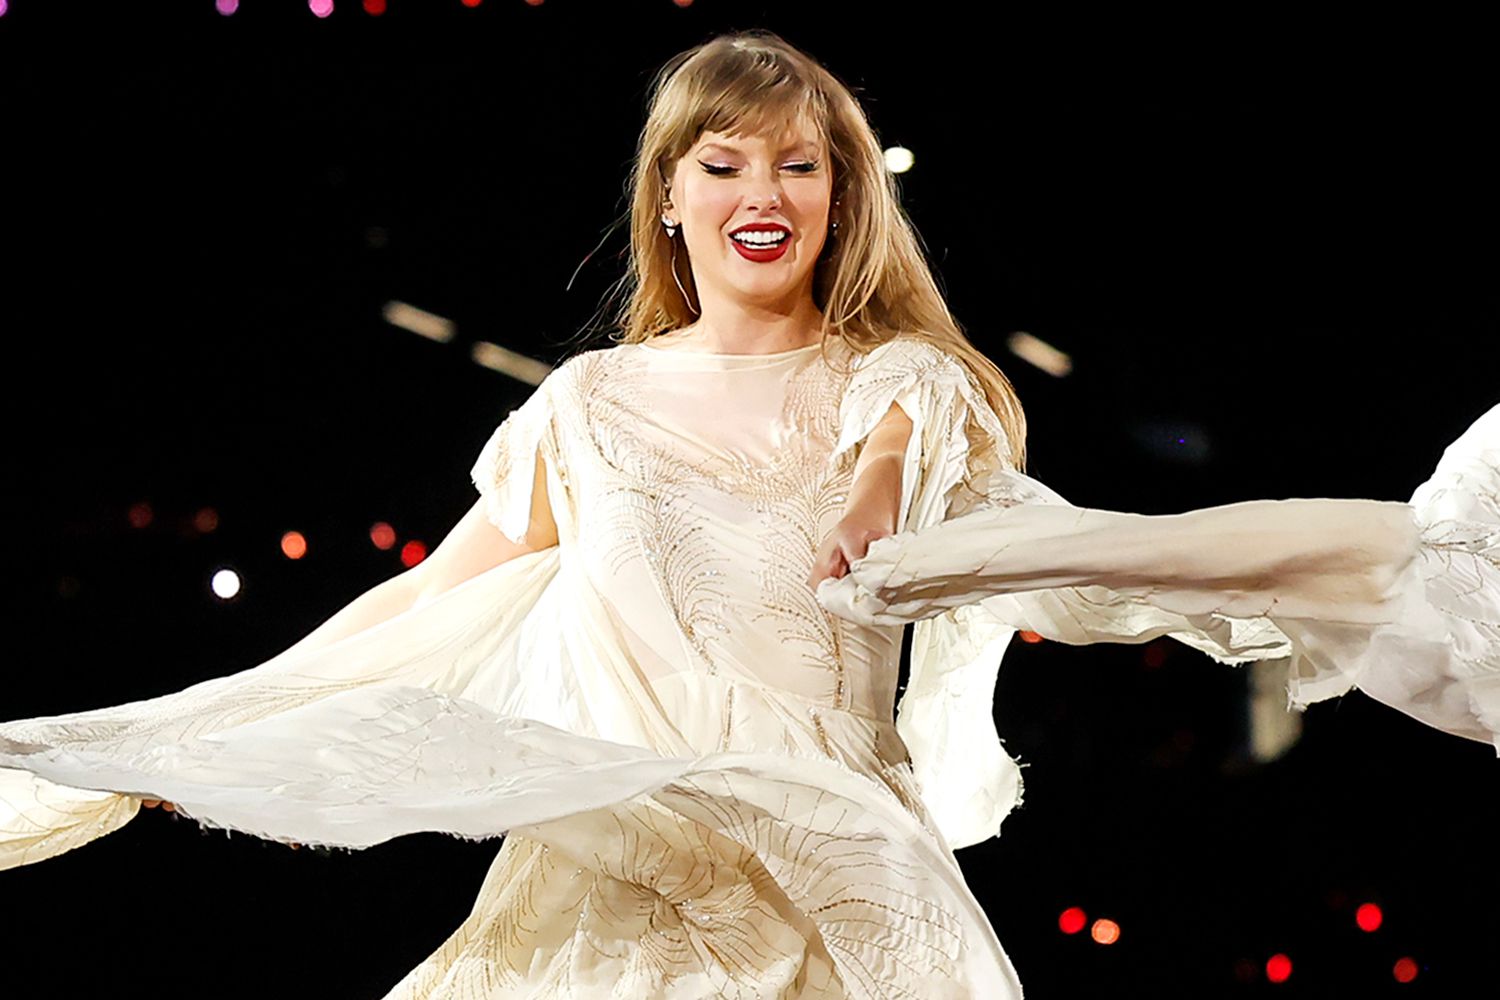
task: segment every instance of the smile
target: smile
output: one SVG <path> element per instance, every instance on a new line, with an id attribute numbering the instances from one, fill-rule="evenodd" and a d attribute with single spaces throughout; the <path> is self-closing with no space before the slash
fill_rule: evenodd
<path id="1" fill-rule="evenodd" d="M 783 256 L 791 241 L 790 234 L 784 233 L 766 234 L 756 233 L 753 237 L 757 242 L 749 242 L 749 234 L 744 233 L 729 237 L 736 250 L 743 258 L 755 262 L 768 262 L 776 260 Z M 779 236 L 774 241 L 766 239 L 769 236 Z"/>

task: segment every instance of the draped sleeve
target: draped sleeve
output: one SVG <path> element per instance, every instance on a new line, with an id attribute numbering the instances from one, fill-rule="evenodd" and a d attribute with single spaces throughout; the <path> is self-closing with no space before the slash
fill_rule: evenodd
<path id="1" fill-rule="evenodd" d="M 548 375 L 523 403 L 508 414 L 494 430 L 482 447 L 470 470 L 470 476 L 475 488 L 484 499 L 487 517 L 503 534 L 516 543 L 522 543 L 530 518 L 537 455 L 539 451 L 549 475 L 560 485 L 566 482 L 566 472 L 558 445 L 554 399 L 559 381 L 570 368 L 565 364 Z"/>
<path id="2" fill-rule="evenodd" d="M 1446 448 L 1436 469 L 1406 503 L 1353 499 L 1256 500 L 1170 515 L 1143 515 L 1077 507 L 1014 469 L 996 468 L 987 485 L 988 502 L 940 524 L 908 524 L 902 532 L 876 541 L 843 579 L 824 581 L 817 596 L 835 614 L 870 625 L 947 620 L 958 635 L 1021 627 L 1064 643 L 1141 642 L 1168 635 L 1230 665 L 1253 660 L 1278 661 L 1286 670 L 1288 707 L 1297 710 L 1358 688 L 1373 698 L 1445 732 L 1500 747 L 1500 412 L 1497 405 Z"/>
<path id="3" fill-rule="evenodd" d="M 954 607 L 917 621 L 913 628 L 909 679 L 896 708 L 896 726 L 910 753 L 914 777 L 937 827 L 953 849 L 995 836 L 1004 817 L 1022 802 L 1022 765 L 1005 751 L 994 722 L 994 690 L 1001 658 L 1016 628 L 970 607 Z M 913 425 L 903 463 L 898 532 L 917 532 L 990 502 L 987 484 L 1000 470 L 1010 467 L 1012 451 L 1008 437 L 972 375 L 950 354 L 922 340 L 900 337 L 869 352 L 854 371 L 842 402 L 835 457 L 864 442 L 893 404 L 900 406 Z M 835 581 L 824 581 L 818 596 L 831 611 L 854 617 L 849 610 L 840 611 Z M 1051 495 L 1037 482 L 1034 496 Z M 1013 484 L 1016 498 L 1032 496 Z"/>

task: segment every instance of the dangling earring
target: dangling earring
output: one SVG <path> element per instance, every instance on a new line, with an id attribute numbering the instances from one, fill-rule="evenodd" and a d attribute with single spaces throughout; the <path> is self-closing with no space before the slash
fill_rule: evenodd
<path id="1" fill-rule="evenodd" d="M 837 218 L 835 217 L 831 224 L 831 232 L 833 236 L 837 236 L 839 225 Z M 839 201 L 836 200 L 833 206 L 835 210 L 839 207 Z"/>
<path id="2" fill-rule="evenodd" d="M 669 239 L 675 237 L 678 226 L 669 220 L 664 212 L 661 219 L 667 235 Z"/>
<path id="3" fill-rule="evenodd" d="M 674 239 L 672 245 L 673 249 L 672 251 L 671 268 L 674 279 L 685 302 L 692 311 L 696 314 L 701 315 L 700 311 L 691 301 L 688 296 L 678 275 L 676 264 L 676 244 Z"/>

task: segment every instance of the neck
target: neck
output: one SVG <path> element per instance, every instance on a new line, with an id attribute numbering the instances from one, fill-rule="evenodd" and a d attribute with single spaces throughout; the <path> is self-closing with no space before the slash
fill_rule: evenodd
<path id="1" fill-rule="evenodd" d="M 791 306 L 749 304 L 737 301 L 731 302 L 710 294 L 703 297 L 703 313 L 693 324 L 670 335 L 674 339 L 681 339 L 706 352 L 737 354 L 770 354 L 794 349 L 820 342 L 823 317 L 809 296 L 799 297 Z"/>

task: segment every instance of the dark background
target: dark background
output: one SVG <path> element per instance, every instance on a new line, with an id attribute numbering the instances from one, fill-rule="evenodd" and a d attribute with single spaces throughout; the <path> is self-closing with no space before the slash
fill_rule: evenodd
<path id="1" fill-rule="evenodd" d="M 401 566 L 365 537 L 380 518 L 432 548 L 474 499 L 467 469 L 492 428 L 531 388 L 470 362 L 468 344 L 485 339 L 551 362 L 603 337 L 580 338 L 622 268 L 626 232 L 615 223 L 652 72 L 672 54 L 724 30 L 766 26 L 807 50 L 855 88 L 883 141 L 917 153 L 899 184 L 957 318 L 1013 379 L 1030 418 L 1031 473 L 1079 505 L 1156 514 L 1248 499 L 1329 496 L 1406 500 L 1452 440 L 1500 397 L 1495 268 L 1494 64 L 1477 27 L 1451 18 L 1313 22 L 1260 6 L 1233 16 L 1034 20 L 980 6 L 696 2 L 395 4 L 377 19 L 346 0 L 325 20 L 298 3 L 249 0 L 230 18 L 211 3 L 85 5 L 13 0 L 0 25 L 3 338 L 9 357 L 15 608 L 0 719 L 63 713 L 151 696 L 259 664 Z M 1011 752 L 1027 764 L 1027 800 L 996 839 L 958 854 L 1031 996 L 1459 996 L 1491 978 L 1497 902 L 1495 749 L 1435 731 L 1356 692 L 1308 710 L 1301 742 L 1274 763 L 1252 764 L 1244 752 L 1246 675 L 1175 643 L 1077 648 L 1015 643 L 997 689 L 997 722 Z M 41 865 L 0 873 L 7 996 L 102 995 L 131 980 L 159 996 L 378 998 L 464 918 L 498 845 L 423 834 L 351 854 L 293 850 L 147 811 L 118 833 Z M 384 323 L 380 306 L 397 298 L 454 319 L 457 340 L 434 344 Z M 1005 352 L 1006 335 L 1026 330 L 1071 353 L 1076 373 L 1055 380 Z M 1108 948 L 1057 931 L 1057 914 L 1071 904 L 1122 923 L 1122 941 Z M 206 577 L 223 560 L 240 567 L 247 590 L 227 605 L 210 597 Z M 1273 988 L 1258 970 L 1278 950 L 1296 963 L 1291 981 Z M 307 559 L 286 561 L 276 542 L 292 526 L 313 540 Z M 1378 934 L 1357 931 L 1352 908 L 1367 900 L 1386 908 Z M 1417 982 L 1398 988 L 1389 970 L 1403 954 L 1422 963 Z M 200 506 L 219 510 L 220 529 L 200 536 L 186 527 Z M 126 509 L 149 502 L 154 523 L 132 530 Z"/>

